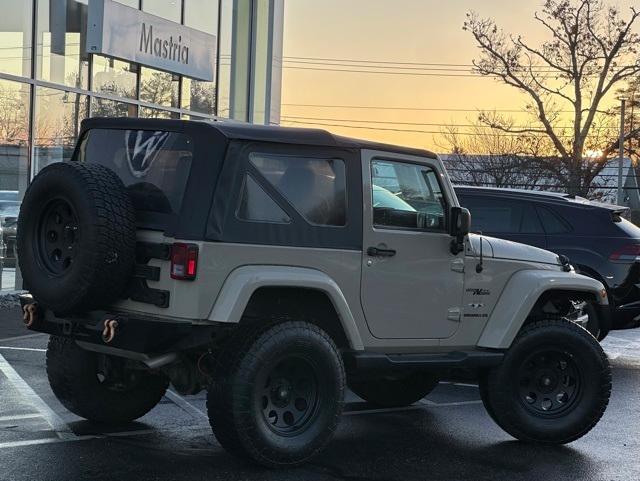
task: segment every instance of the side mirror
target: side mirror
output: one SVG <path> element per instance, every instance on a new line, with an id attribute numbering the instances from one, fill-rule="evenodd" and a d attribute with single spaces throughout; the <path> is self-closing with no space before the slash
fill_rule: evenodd
<path id="1" fill-rule="evenodd" d="M 471 225 L 471 215 L 468 209 L 456 206 L 451 208 L 450 212 L 449 233 L 453 238 L 451 242 L 451 250 L 452 254 L 456 255 L 464 249 L 464 238 L 469 234 Z"/>

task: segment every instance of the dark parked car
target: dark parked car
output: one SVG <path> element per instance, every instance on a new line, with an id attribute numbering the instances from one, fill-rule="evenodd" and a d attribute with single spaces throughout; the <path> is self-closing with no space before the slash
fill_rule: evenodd
<path id="1" fill-rule="evenodd" d="M 4 251 L 0 252 L 0 256 L 4 267 L 15 267 L 16 263 L 16 235 L 17 221 L 20 205 L 18 198 L 18 191 L 6 190 L 0 190 L 0 232 L 2 243 L 4 243 Z"/>
<path id="2" fill-rule="evenodd" d="M 640 290 L 636 286 L 640 280 L 640 228 L 623 218 L 627 208 L 615 205 L 592 201 L 579 197 L 556 193 L 495 188 L 456 186 L 455 190 L 461 205 L 469 209 L 472 215 L 472 230 L 488 235 L 540 247 L 568 257 L 571 263 L 579 272 L 597 279 L 606 286 L 613 310 L 611 329 L 620 329 L 638 326 L 640 321 Z"/>

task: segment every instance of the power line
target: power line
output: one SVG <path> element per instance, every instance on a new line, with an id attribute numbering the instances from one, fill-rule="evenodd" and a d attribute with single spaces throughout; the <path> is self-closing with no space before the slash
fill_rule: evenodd
<path id="1" fill-rule="evenodd" d="M 475 74 L 471 73 L 465 74 L 454 74 L 419 72 L 393 72 L 383 71 L 363 70 L 345 69 L 325 68 L 303 67 L 287 65 L 283 65 L 284 70 L 285 69 L 317 71 L 335 72 L 354 73 L 367 74 L 390 75 L 418 76 L 435 77 L 462 77 L 481 78 L 481 74 Z"/>
<path id="2" fill-rule="evenodd" d="M 476 113 L 481 111 L 485 111 L 509 113 L 530 113 L 524 109 L 496 109 L 490 108 L 484 109 L 478 108 L 474 109 L 454 108 L 439 108 L 417 107 L 393 106 L 373 106 L 351 105 L 339 105 L 315 104 L 281 103 L 282 106 L 304 107 L 319 108 L 330 108 L 353 109 L 382 110 L 424 111 L 460 112 L 472 112 Z M 558 113 L 573 113 L 573 110 L 562 110 Z"/>
<path id="3" fill-rule="evenodd" d="M 393 124 L 398 125 L 421 126 L 454 127 L 473 127 L 490 129 L 494 127 L 488 125 L 468 124 L 434 123 L 411 122 L 389 121 L 381 121 L 362 119 L 343 119 L 319 117 L 308 117 L 298 116 L 282 115 L 282 119 L 285 119 L 321 121 L 342 122 L 367 123 L 372 124 Z M 611 129 L 618 130 L 618 127 L 608 126 L 597 126 L 591 128 L 595 130 L 606 129 Z M 574 127 L 570 126 L 555 126 L 556 128 L 563 129 L 570 129 Z M 510 126 L 513 128 L 524 129 L 529 128 L 528 126 Z"/>
<path id="4" fill-rule="evenodd" d="M 334 127 L 380 131 L 387 131 L 424 134 L 442 134 L 442 131 L 430 130 L 404 129 L 382 127 L 369 127 L 362 125 L 351 125 L 319 122 L 303 121 L 285 120 L 286 124 L 308 125 Z M 480 136 L 488 135 L 484 133 L 465 132 L 458 132 L 459 135 Z M 494 136 L 515 137 L 519 136 L 522 134 L 500 133 L 495 133 Z M 573 137 L 568 135 L 558 135 L 558 137 L 564 137 L 568 138 Z"/>
<path id="5" fill-rule="evenodd" d="M 383 60 L 362 59 L 340 58 L 314 57 L 292 56 L 283 56 L 282 59 L 290 59 L 294 62 L 298 61 L 293 59 L 314 61 L 315 60 L 319 61 L 310 63 L 335 62 L 345 62 L 354 63 L 375 64 L 398 65 L 414 65 L 440 67 L 475 67 L 475 64 L 452 63 L 420 62 L 403 62 Z M 544 70 L 557 71 L 557 70 L 545 65 L 532 65 L 532 69 L 540 69 Z M 621 69 L 626 66 L 620 66 Z"/>
<path id="6" fill-rule="evenodd" d="M 345 63 L 333 62 L 309 61 L 297 60 L 284 60 L 284 63 L 309 65 L 330 66 L 357 68 L 384 69 L 419 71 L 432 71 L 455 72 L 464 72 L 476 75 L 482 75 L 473 70 L 476 65 L 462 65 L 454 67 L 445 67 L 444 64 L 434 67 L 405 67 L 398 65 L 376 65 L 372 64 L 366 65 Z M 523 67 L 517 70 L 527 72 L 530 68 L 536 73 L 547 73 L 552 74 L 561 72 L 559 70 L 548 67 L 540 66 Z"/>

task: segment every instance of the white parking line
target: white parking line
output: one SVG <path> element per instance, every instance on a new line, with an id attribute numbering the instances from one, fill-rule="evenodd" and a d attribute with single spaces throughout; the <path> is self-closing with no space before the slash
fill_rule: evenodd
<path id="1" fill-rule="evenodd" d="M 5 338 L 0 339 L 0 342 L 7 342 L 20 340 L 38 337 L 45 336 L 48 334 L 40 333 L 34 333 L 32 334 L 28 334 L 24 335 Z"/>
<path id="2" fill-rule="evenodd" d="M 24 380 L 6 360 L 1 354 L 0 356 L 0 370 L 6 376 L 9 381 L 18 391 L 28 404 L 32 405 L 42 416 L 48 423 L 56 433 L 58 437 L 62 440 L 72 439 L 76 437 L 61 417 L 52 410 L 35 392 Z"/>
<path id="3" fill-rule="evenodd" d="M 356 415 L 371 414 L 386 413 L 408 411 L 436 407 L 452 407 L 473 405 L 482 404 L 482 400 L 463 401 L 457 402 L 437 403 L 427 399 L 423 399 L 417 403 L 406 407 L 388 408 L 378 408 L 359 410 L 347 411 L 342 414 L 347 415 Z"/>
<path id="4" fill-rule="evenodd" d="M 46 352 L 46 349 L 32 348 L 19 347 L 5 346 L 0 346 L 0 350 L 10 350 L 23 351 L 42 352 Z"/>
<path id="5" fill-rule="evenodd" d="M 0 416 L 0 422 L 8 422 L 12 421 L 29 419 L 42 418 L 41 414 L 33 413 L 31 414 L 25 414 L 6 416 Z"/>
<path id="6" fill-rule="evenodd" d="M 180 408 L 184 411 L 193 416 L 197 418 L 203 418 L 208 419 L 208 416 L 202 411 L 192 404 L 187 401 L 181 396 L 170 390 L 166 390 L 165 396 Z"/>
<path id="7" fill-rule="evenodd" d="M 159 431 L 154 430 L 139 430 L 135 431 L 112 433 L 76 436 L 68 439 L 54 438 L 49 438 L 20 441 L 15 441 L 0 443 L 0 449 L 37 445 L 57 443 L 70 442 L 84 441 L 98 439 L 103 439 L 113 437 L 127 437 L 152 434 Z"/>

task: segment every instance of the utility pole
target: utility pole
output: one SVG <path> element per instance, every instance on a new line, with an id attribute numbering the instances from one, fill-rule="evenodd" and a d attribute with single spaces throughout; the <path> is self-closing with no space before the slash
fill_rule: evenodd
<path id="1" fill-rule="evenodd" d="M 622 205 L 624 201 L 623 188 L 624 145 L 625 135 L 625 99 L 621 99 L 621 119 L 620 126 L 619 149 L 618 181 L 617 192 L 617 204 Z"/>

